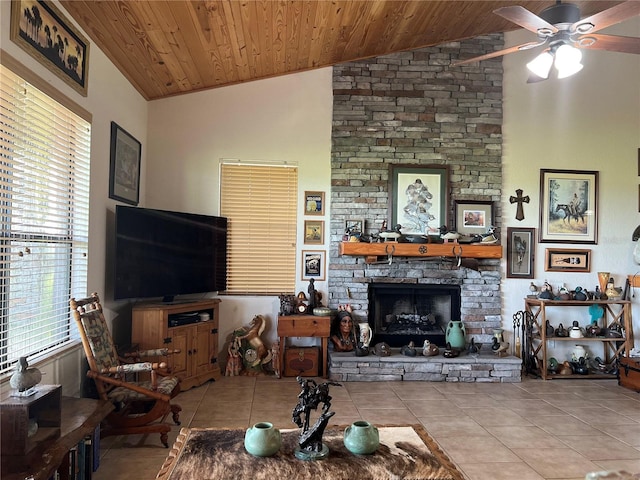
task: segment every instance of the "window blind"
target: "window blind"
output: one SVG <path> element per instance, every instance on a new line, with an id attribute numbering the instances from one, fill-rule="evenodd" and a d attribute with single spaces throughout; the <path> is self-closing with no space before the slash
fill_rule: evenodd
<path id="1" fill-rule="evenodd" d="M 0 267 L 0 373 L 11 369 L 20 356 L 37 357 L 77 340 L 77 330 L 72 325 L 68 301 L 71 296 L 82 297 L 87 295 L 87 272 L 89 201 L 90 124 L 4 66 L 0 64 L 0 253 L 2 260 Z"/>
<path id="2" fill-rule="evenodd" d="M 296 276 L 297 187 L 298 179 L 297 167 L 238 164 L 221 164 L 221 215 L 228 218 L 227 293 L 234 294 L 277 295 L 294 293 Z"/>

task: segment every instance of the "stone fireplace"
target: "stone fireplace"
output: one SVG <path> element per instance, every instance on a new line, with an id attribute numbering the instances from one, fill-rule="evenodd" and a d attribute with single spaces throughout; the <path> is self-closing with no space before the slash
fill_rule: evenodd
<path id="1" fill-rule="evenodd" d="M 451 61 L 503 49 L 503 35 L 497 34 L 337 65 L 333 69 L 333 110 L 331 188 L 331 211 L 328 298 L 329 307 L 351 304 L 356 321 L 378 322 L 381 330 L 373 340 L 382 339 L 394 347 L 419 337 L 412 331 L 394 338 L 386 336 L 391 325 L 395 328 L 403 324 L 389 319 L 414 321 L 416 331 L 435 321 L 434 333 L 420 333 L 419 339 L 432 334 L 442 346 L 445 334 L 440 332 L 451 319 L 464 321 L 467 338 L 489 345 L 494 328 L 502 327 L 501 271 L 499 259 L 481 259 L 471 268 L 447 258 L 395 258 L 391 261 L 367 262 L 364 257 L 340 256 L 338 247 L 349 221 L 364 220 L 364 234 L 375 233 L 390 216 L 390 165 L 425 166 L 446 166 L 448 173 L 446 195 L 446 227 L 455 229 L 455 201 L 493 201 L 495 226 L 500 228 L 502 215 L 502 62 L 500 58 L 449 69 Z M 402 358 L 397 362 L 374 357 L 344 359 L 349 365 L 336 364 L 332 355 L 330 369 L 343 379 L 358 380 L 375 362 L 379 370 L 368 378 L 387 379 L 454 379 L 482 377 L 485 367 L 467 355 L 453 360 L 462 365 L 459 376 L 449 374 L 451 365 L 440 365 L 437 375 L 424 371 L 412 377 Z M 431 304 L 412 303 L 411 299 L 424 289 L 439 292 L 455 292 L 458 299 L 447 305 L 436 294 Z M 489 353 L 487 379 L 494 381 L 506 378 L 516 382 L 520 375 L 514 371 L 503 375 L 493 361 L 495 357 Z M 385 301 L 372 300 L 370 295 L 383 283 L 401 299 L 387 307 Z M 377 320 L 378 311 L 391 309 Z"/>
<path id="2" fill-rule="evenodd" d="M 441 347 L 445 346 L 445 333 L 447 325 L 450 320 L 460 320 L 461 295 L 459 286 L 455 285 L 421 284 L 407 285 L 381 282 L 368 284 L 369 311 L 368 320 L 373 332 L 373 343 L 385 342 L 391 346 L 399 348 L 413 340 L 417 347 L 421 347 L 425 339 Z"/>

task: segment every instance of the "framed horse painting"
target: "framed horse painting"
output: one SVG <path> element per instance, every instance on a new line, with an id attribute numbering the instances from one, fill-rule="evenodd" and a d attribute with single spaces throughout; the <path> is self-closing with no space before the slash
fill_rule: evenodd
<path id="1" fill-rule="evenodd" d="M 541 169 L 540 180 L 540 242 L 556 243 L 597 244 L 598 196 L 598 171 L 560 170 Z"/>

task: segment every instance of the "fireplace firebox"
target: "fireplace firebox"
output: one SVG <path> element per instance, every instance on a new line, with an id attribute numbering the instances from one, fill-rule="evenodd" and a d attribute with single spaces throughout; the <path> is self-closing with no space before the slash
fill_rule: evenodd
<path id="1" fill-rule="evenodd" d="M 392 347 L 401 347 L 413 341 L 416 347 L 421 347 L 425 339 L 441 347 L 445 346 L 445 331 L 450 320 L 461 320 L 461 288 L 457 285 L 425 284 L 404 284 L 372 283 L 368 286 L 369 308 L 369 315 L 368 322 L 373 330 L 372 346 L 379 342 L 385 342 Z"/>

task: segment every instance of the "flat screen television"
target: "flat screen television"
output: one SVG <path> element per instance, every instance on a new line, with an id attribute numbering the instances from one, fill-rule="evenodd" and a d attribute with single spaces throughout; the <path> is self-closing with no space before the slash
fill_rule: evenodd
<path id="1" fill-rule="evenodd" d="M 114 299 L 163 297 L 163 301 L 170 302 L 178 295 L 223 291 L 226 287 L 227 218 L 221 217 L 117 205 L 115 219 Z"/>

